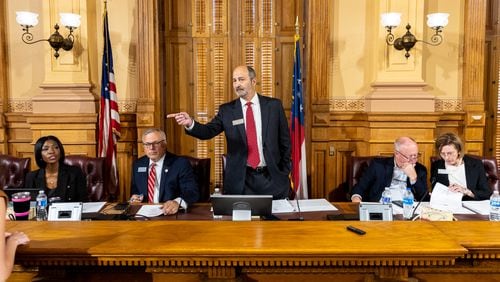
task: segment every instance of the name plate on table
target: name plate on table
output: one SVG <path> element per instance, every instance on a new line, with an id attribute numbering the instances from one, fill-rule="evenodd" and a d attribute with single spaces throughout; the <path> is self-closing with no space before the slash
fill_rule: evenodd
<path id="1" fill-rule="evenodd" d="M 392 221 L 393 219 L 392 204 L 386 204 L 366 202 L 362 202 L 359 206 L 359 215 L 360 221 Z"/>
<path id="2" fill-rule="evenodd" d="M 49 208 L 48 219 L 50 221 L 80 221 L 82 213 L 82 202 L 70 202 L 68 203 L 52 203 Z"/>

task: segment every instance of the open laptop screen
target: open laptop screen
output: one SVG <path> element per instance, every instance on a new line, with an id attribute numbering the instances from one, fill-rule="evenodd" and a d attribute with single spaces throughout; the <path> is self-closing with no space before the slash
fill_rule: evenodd
<path id="1" fill-rule="evenodd" d="M 233 206 L 240 206 L 241 204 L 250 206 L 252 216 L 253 215 L 260 216 L 272 214 L 272 202 L 273 198 L 272 195 L 212 195 L 211 200 L 212 205 L 214 214 L 219 215 L 232 215 Z"/>

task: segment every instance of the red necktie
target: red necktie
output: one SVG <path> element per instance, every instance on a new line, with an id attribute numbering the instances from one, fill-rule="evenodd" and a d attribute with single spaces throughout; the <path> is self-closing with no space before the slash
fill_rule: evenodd
<path id="1" fill-rule="evenodd" d="M 246 119 L 246 123 L 247 145 L 248 153 L 247 158 L 247 162 L 251 167 L 255 169 L 260 162 L 257 140 L 256 127 L 252 107 L 251 108 L 252 103 L 247 101 Z"/>
<path id="2" fill-rule="evenodd" d="M 150 167 L 150 171 L 148 179 L 148 202 L 150 203 L 154 203 L 155 181 L 156 183 L 156 171 L 155 167 L 156 163 L 153 162 Z"/>

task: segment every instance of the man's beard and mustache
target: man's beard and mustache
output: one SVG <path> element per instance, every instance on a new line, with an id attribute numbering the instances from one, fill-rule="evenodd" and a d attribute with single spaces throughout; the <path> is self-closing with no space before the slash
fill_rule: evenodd
<path id="1" fill-rule="evenodd" d="M 240 87 L 237 87 L 235 90 L 236 93 L 238 97 L 245 98 L 243 97 L 247 96 L 248 92 L 244 89 Z"/>

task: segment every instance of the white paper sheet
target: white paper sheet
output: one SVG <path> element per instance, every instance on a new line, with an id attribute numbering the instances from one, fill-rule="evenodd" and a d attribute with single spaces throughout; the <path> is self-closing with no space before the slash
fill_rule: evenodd
<path id="1" fill-rule="evenodd" d="M 489 215 L 490 211 L 490 200 L 484 200 L 482 201 L 466 201 L 462 202 L 462 205 L 466 208 L 471 210 L 479 214 L 484 215 Z"/>
<path id="2" fill-rule="evenodd" d="M 95 213 L 99 212 L 106 203 L 107 202 L 84 202 L 83 204 L 82 213 Z"/>
<path id="3" fill-rule="evenodd" d="M 456 192 L 452 192 L 444 185 L 440 183 L 436 183 L 433 190 L 431 194 L 430 205 L 433 209 L 434 208 L 446 211 L 450 211 L 454 213 L 457 213 L 463 209 L 462 204 L 462 200 L 463 194 Z"/>
<path id="4" fill-rule="evenodd" d="M 301 213 L 302 212 L 325 211 L 334 211 L 339 210 L 325 199 L 310 199 L 308 200 L 298 200 Z M 297 200 L 273 200 L 272 213 L 283 213 L 298 212 L 297 204 Z"/>
<path id="5" fill-rule="evenodd" d="M 143 205 L 136 214 L 137 215 L 148 217 L 154 217 L 158 216 L 163 215 L 162 205 Z"/>
<path id="6" fill-rule="evenodd" d="M 289 200 L 283 199 L 280 200 L 273 200 L 272 203 L 272 213 L 285 213 L 294 212 L 294 205 L 293 207 Z"/>

